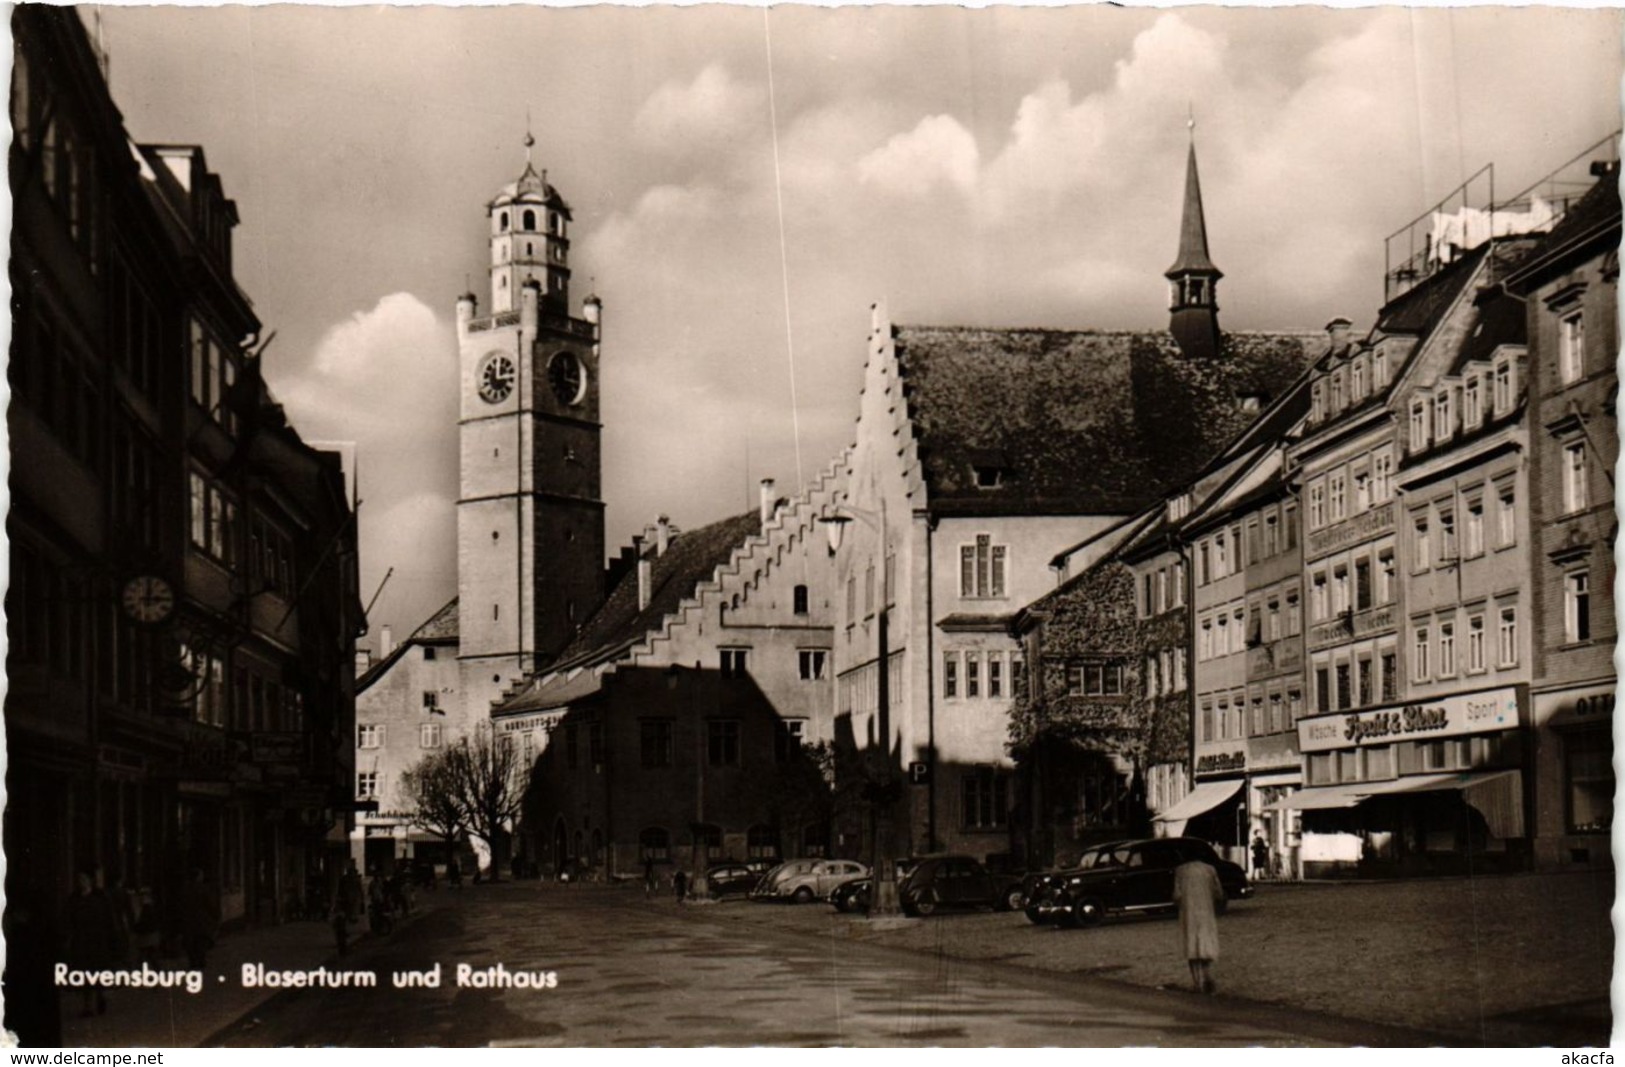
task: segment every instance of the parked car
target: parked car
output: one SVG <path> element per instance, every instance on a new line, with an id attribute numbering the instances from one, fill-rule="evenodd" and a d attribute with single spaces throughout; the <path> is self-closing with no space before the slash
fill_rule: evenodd
<path id="1" fill-rule="evenodd" d="M 906 915 L 927 917 L 943 907 L 991 907 L 997 910 L 1013 910 L 1022 906 L 1022 884 L 1017 876 L 992 874 L 977 860 L 968 856 L 951 855 L 923 858 L 898 888 L 899 904 Z"/>
<path id="2" fill-rule="evenodd" d="M 1067 873 L 1062 884 L 1050 886 L 1040 910 L 1050 909 L 1055 921 L 1064 925 L 1094 925 L 1110 914 L 1176 910 L 1173 898 L 1174 869 L 1185 862 L 1200 861 L 1215 867 L 1227 901 L 1249 898 L 1254 892 L 1241 867 L 1217 856 L 1210 844 L 1195 838 L 1162 838 L 1126 842 L 1100 850 L 1090 867 Z"/>
<path id="3" fill-rule="evenodd" d="M 869 871 L 865 865 L 851 860 L 795 860 L 779 865 L 764 875 L 750 895 L 751 899 L 788 901 L 806 903 L 825 898 L 837 885 L 850 880 L 867 876 Z"/>
<path id="4" fill-rule="evenodd" d="M 1024 910 L 1027 917 L 1033 924 L 1046 925 L 1065 921 L 1071 910 L 1065 905 L 1064 886 L 1071 875 L 1094 867 L 1103 855 L 1109 856 L 1114 849 L 1131 842 L 1119 840 L 1087 847 L 1073 862 L 1058 864 L 1055 868 L 1027 875 L 1023 884 Z"/>
<path id="5" fill-rule="evenodd" d="M 868 912 L 872 882 L 870 877 L 853 878 L 837 886 L 829 895 L 827 901 L 839 911 L 845 913 L 856 912 Z"/>
<path id="6" fill-rule="evenodd" d="M 728 862 L 714 865 L 707 871 L 707 884 L 710 894 L 715 897 L 742 895 L 750 893 L 759 880 L 758 874 L 750 870 L 747 864 Z"/>

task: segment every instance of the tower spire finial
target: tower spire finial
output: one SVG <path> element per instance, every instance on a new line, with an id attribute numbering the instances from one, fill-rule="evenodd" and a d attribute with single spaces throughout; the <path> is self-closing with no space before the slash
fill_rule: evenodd
<path id="1" fill-rule="evenodd" d="M 527 108 L 526 119 L 526 133 L 523 141 L 526 151 L 526 157 L 527 169 L 531 167 L 532 163 L 532 151 L 535 141 L 531 131 L 531 113 L 529 108 Z"/>
<path id="2" fill-rule="evenodd" d="M 1188 101 L 1188 113 L 1187 126 L 1192 144 L 1194 141 L 1194 131 L 1196 127 L 1196 121 L 1194 115 L 1194 101 Z"/>

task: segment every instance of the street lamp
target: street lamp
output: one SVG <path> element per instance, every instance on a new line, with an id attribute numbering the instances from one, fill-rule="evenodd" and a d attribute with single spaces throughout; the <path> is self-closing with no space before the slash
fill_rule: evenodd
<path id="1" fill-rule="evenodd" d="M 825 525 L 831 552 L 838 552 L 844 539 L 845 527 L 856 519 L 877 532 L 881 567 L 876 656 L 877 685 L 876 743 L 867 754 L 865 792 L 870 806 L 871 830 L 871 888 L 868 917 L 896 914 L 898 906 L 891 851 L 892 808 L 896 803 L 900 786 L 895 768 L 891 764 L 891 735 L 889 717 L 889 645 L 888 548 L 886 502 L 882 497 L 878 512 L 846 505 L 820 516 L 819 521 Z"/>

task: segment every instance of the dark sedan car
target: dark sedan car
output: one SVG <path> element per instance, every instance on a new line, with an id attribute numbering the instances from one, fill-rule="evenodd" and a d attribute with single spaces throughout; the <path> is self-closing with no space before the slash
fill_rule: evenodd
<path id="1" fill-rule="evenodd" d="M 997 910 L 1012 910 L 1022 905 L 1022 888 L 1020 877 L 990 873 L 979 861 L 971 857 L 950 855 L 923 859 L 899 886 L 899 906 L 909 916 L 929 916 L 941 908 L 964 907 L 991 907 Z"/>
<path id="2" fill-rule="evenodd" d="M 710 894 L 715 897 L 731 896 L 748 894 L 757 883 L 759 876 L 743 863 L 723 863 L 711 867 L 707 872 L 707 887 Z"/>
<path id="3" fill-rule="evenodd" d="M 1116 849 L 1131 842 L 1120 840 L 1094 845 L 1084 850 L 1074 862 L 1061 864 L 1049 870 L 1027 875 L 1023 885 L 1024 911 L 1030 922 L 1041 925 L 1061 923 L 1070 918 L 1070 908 L 1060 906 L 1065 895 L 1062 891 L 1068 879 L 1073 875 L 1092 868 Z"/>
<path id="4" fill-rule="evenodd" d="M 828 902 L 840 912 L 867 912 L 869 905 L 871 882 L 869 876 L 848 881 L 837 886 L 828 896 Z"/>
<path id="5" fill-rule="evenodd" d="M 1166 838 L 1126 842 L 1101 851 L 1089 868 L 1068 873 L 1060 884 L 1051 884 L 1038 906 L 1041 914 L 1047 910 L 1063 925 L 1094 925 L 1110 914 L 1173 910 L 1174 869 L 1189 861 L 1201 861 L 1215 868 L 1227 900 L 1247 899 L 1253 892 L 1241 867 L 1218 857 L 1209 843 L 1194 838 Z"/>

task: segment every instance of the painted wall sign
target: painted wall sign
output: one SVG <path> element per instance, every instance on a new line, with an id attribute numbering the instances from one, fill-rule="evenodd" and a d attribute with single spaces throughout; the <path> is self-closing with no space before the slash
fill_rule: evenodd
<path id="1" fill-rule="evenodd" d="M 1300 720 L 1298 725 L 1299 747 L 1302 752 L 1315 752 L 1393 743 L 1397 741 L 1420 740 L 1510 729 L 1519 724 L 1519 709 L 1516 688 L 1505 687 L 1420 701 L 1362 712 L 1320 716 Z"/>
<path id="2" fill-rule="evenodd" d="M 1197 774 L 1231 772 L 1246 769 L 1247 757 L 1245 751 L 1233 751 L 1235 752 L 1209 754 L 1198 757 L 1195 770 Z"/>

